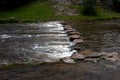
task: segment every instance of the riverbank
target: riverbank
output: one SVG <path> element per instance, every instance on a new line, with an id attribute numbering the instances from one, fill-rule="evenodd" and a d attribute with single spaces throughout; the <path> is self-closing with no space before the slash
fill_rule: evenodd
<path id="1" fill-rule="evenodd" d="M 61 11 L 56 13 L 56 11 L 55 4 L 59 4 L 60 3 L 56 3 L 51 1 L 45 1 L 41 2 L 40 0 L 36 1 L 35 1 L 31 3 L 25 5 L 17 9 L 10 11 L 1 11 L 0 14 L 0 23 L 19 23 L 34 22 L 46 21 L 61 20 L 65 21 L 70 20 L 77 20 L 86 21 L 101 20 L 113 20 L 120 19 L 120 14 L 115 12 L 110 11 L 102 9 L 103 8 L 98 8 L 97 11 L 98 15 L 94 16 L 85 16 L 80 13 L 80 12 L 82 8 L 80 6 L 76 6 L 72 5 L 72 6 L 66 4 L 66 6 L 68 6 L 66 10 L 69 10 L 66 12 L 64 9 L 64 7 L 59 7 L 61 8 L 65 11 L 62 12 L 66 13 L 66 14 L 61 14 Z M 77 10 L 77 15 L 75 15 L 71 13 L 71 15 L 67 15 L 67 13 L 68 12 L 69 12 L 70 9 Z M 58 14 L 57 13 L 60 13 L 60 15 Z M 65 6 L 64 2 L 62 5 L 64 4 Z M 71 10 L 70 12 L 72 12 Z"/>
<path id="2" fill-rule="evenodd" d="M 16 67 L 9 69 L 10 68 L 6 69 L 0 69 L 0 80 L 10 80 L 8 79 L 17 80 L 57 80 L 55 79 L 60 80 L 119 80 L 120 76 L 120 65 L 117 63 L 106 61 L 99 61 L 98 63 L 86 62 L 88 63 L 84 62 L 80 62 L 75 64 L 67 64 L 62 62 L 54 63 L 39 64 L 35 65 L 16 65 Z"/>

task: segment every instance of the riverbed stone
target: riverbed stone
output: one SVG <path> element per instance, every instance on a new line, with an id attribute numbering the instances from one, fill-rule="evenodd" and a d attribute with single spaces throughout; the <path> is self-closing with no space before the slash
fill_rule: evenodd
<path id="1" fill-rule="evenodd" d="M 58 22 L 63 25 L 67 25 L 67 22 L 63 21 Z"/>
<path id="2" fill-rule="evenodd" d="M 71 26 L 67 25 L 68 26 L 64 26 L 64 30 L 73 30 L 73 28 Z"/>
<path id="3" fill-rule="evenodd" d="M 113 52 L 109 53 L 104 56 L 102 56 L 103 59 L 111 61 L 120 61 L 120 58 L 118 53 L 116 52 Z"/>
<path id="4" fill-rule="evenodd" d="M 81 39 L 74 39 L 73 42 L 75 42 L 77 44 L 82 43 L 84 41 Z"/>
<path id="5" fill-rule="evenodd" d="M 85 59 L 85 56 L 81 54 L 77 53 L 76 53 L 72 55 L 71 58 L 77 60 L 81 60 Z"/>
<path id="6" fill-rule="evenodd" d="M 63 62 L 68 63 L 75 63 L 75 61 L 69 57 L 66 57 L 62 59 Z"/>
<path id="7" fill-rule="evenodd" d="M 101 54 L 96 52 L 95 52 L 87 55 L 85 55 L 87 59 L 88 58 L 99 58 L 104 55 Z"/>
<path id="8" fill-rule="evenodd" d="M 76 31 L 77 32 L 69 32 L 68 35 L 80 35 L 80 33 Z"/>
<path id="9" fill-rule="evenodd" d="M 90 49 L 87 49 L 79 51 L 79 54 L 88 55 L 89 55 L 95 52 L 96 51 L 94 51 Z"/>
<path id="10" fill-rule="evenodd" d="M 80 39 L 80 36 L 78 35 L 69 35 L 70 40 L 73 41 L 75 39 Z"/>
<path id="11" fill-rule="evenodd" d="M 85 58 L 84 61 L 89 62 L 95 62 L 95 63 L 99 61 L 101 59 L 99 58 Z"/>
<path id="12" fill-rule="evenodd" d="M 66 30 L 67 33 L 74 32 L 77 30 L 73 29 L 71 30 Z"/>

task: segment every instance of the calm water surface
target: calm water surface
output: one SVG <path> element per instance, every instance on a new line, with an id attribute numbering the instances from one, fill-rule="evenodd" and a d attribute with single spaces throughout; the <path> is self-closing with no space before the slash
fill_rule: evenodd
<path id="1" fill-rule="evenodd" d="M 79 22 L 77 21 L 72 24 L 77 30 L 78 31 L 79 31 L 85 42 L 79 46 L 83 49 L 90 49 L 98 51 L 116 52 L 120 52 L 120 21 L 106 21 L 94 22 L 96 21 L 90 22 Z"/>

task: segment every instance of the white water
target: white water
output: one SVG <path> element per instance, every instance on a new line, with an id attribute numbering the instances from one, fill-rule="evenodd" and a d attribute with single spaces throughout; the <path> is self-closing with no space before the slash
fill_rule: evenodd
<path id="1" fill-rule="evenodd" d="M 1 55 L 4 55 L 4 57 L 1 56 L 0 59 L 1 64 L 12 63 L 30 62 L 54 62 L 58 61 L 63 58 L 65 57 L 69 57 L 76 51 L 71 51 L 70 46 L 74 45 L 74 43 L 70 42 L 68 37 L 66 33 L 66 31 L 64 31 L 63 25 L 58 22 L 60 21 L 55 21 L 51 22 L 41 23 L 37 23 L 19 24 L 9 24 L 9 26 L 5 25 L 7 29 L 3 30 L 2 31 L 0 35 L 0 49 Z M 2 28 L 4 26 L 3 24 Z M 11 28 L 9 27 L 10 25 L 11 27 Z M 13 27 L 13 31 L 12 29 Z"/>

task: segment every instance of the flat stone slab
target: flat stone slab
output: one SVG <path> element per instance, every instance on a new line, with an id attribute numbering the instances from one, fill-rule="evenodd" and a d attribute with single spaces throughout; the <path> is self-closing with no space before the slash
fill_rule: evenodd
<path id="1" fill-rule="evenodd" d="M 104 52 L 104 56 L 102 56 L 103 59 L 111 61 L 120 61 L 120 56 L 117 52 L 113 52 L 107 53 Z M 103 54 L 103 53 L 102 52 L 102 54 Z"/>
<path id="2" fill-rule="evenodd" d="M 91 62 L 97 62 L 101 59 L 99 58 L 85 58 L 84 61 Z"/>
<path id="3" fill-rule="evenodd" d="M 63 62 L 68 63 L 75 63 L 75 61 L 69 57 L 66 57 L 62 59 Z"/>
<path id="4" fill-rule="evenodd" d="M 73 30 L 73 28 L 72 27 L 67 25 L 67 26 L 64 27 L 64 30 Z"/>
<path id="5" fill-rule="evenodd" d="M 90 62 L 97 62 L 98 60 L 103 59 L 110 61 L 114 61 L 115 63 L 115 61 L 120 62 L 120 55 L 116 52 L 92 52 L 94 51 L 87 49 L 89 50 L 84 50 L 76 53 L 71 56 L 72 59 L 78 60 L 82 60 Z"/>
<path id="6" fill-rule="evenodd" d="M 82 43 L 84 41 L 81 39 L 74 39 L 73 42 L 75 42 L 77 44 Z"/>
<path id="7" fill-rule="evenodd" d="M 67 25 L 67 22 L 63 21 L 58 22 L 63 25 Z"/>
<path id="8" fill-rule="evenodd" d="M 78 35 L 69 35 L 69 38 L 74 39 L 79 39 L 81 37 Z"/>
<path id="9" fill-rule="evenodd" d="M 76 53 L 72 55 L 71 58 L 77 60 L 75 59 L 81 60 L 85 59 L 85 56 L 81 54 L 77 53 Z"/>
<path id="10" fill-rule="evenodd" d="M 80 33 L 78 32 L 69 32 L 68 35 L 80 35 Z"/>
<path id="11" fill-rule="evenodd" d="M 77 30 L 73 29 L 71 30 L 66 30 L 67 33 L 74 32 Z"/>

